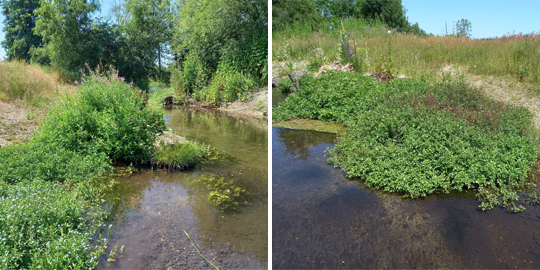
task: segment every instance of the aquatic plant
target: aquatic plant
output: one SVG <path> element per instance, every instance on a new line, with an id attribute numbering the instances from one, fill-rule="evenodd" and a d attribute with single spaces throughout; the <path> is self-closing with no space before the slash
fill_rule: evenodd
<path id="1" fill-rule="evenodd" d="M 236 209 L 236 207 L 242 204 L 249 204 L 245 198 L 249 193 L 246 189 L 240 186 L 232 179 L 228 179 L 212 174 L 205 174 L 194 181 L 206 187 L 210 191 L 207 197 L 210 202 L 216 207 L 218 207 L 222 210 L 229 209 L 229 208 Z"/>
<path id="2" fill-rule="evenodd" d="M 519 191 L 530 186 L 525 180 L 536 157 L 538 147 L 537 134 L 532 121 L 532 115 L 526 108 L 507 105 L 487 98 L 480 90 L 470 87 L 465 80 L 454 79 L 432 84 L 416 80 L 402 79 L 380 84 L 369 77 L 354 73 L 323 74 L 319 79 L 303 78 L 302 86 L 298 92 L 290 95 L 287 100 L 274 109 L 274 119 L 278 121 L 300 118 L 311 118 L 345 125 L 348 129 L 333 149 L 328 151 L 329 161 L 342 168 L 348 177 L 361 179 L 370 187 L 398 193 L 411 198 L 424 197 L 433 193 L 467 189 L 476 189 L 481 208 L 487 210 L 497 206 L 504 206 L 513 211 L 519 211 L 523 208 L 515 204 Z"/>

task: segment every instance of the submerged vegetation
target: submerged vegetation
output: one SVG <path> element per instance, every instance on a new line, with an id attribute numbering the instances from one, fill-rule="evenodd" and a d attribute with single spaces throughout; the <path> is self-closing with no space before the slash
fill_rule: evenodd
<path id="1" fill-rule="evenodd" d="M 236 207 L 242 204 L 246 205 L 249 204 L 245 197 L 249 194 L 244 187 L 239 186 L 233 179 L 228 179 L 211 174 L 206 174 L 195 180 L 195 182 L 203 185 L 209 190 L 208 199 L 214 206 L 220 208 L 221 210 L 230 209 L 236 209 Z"/>

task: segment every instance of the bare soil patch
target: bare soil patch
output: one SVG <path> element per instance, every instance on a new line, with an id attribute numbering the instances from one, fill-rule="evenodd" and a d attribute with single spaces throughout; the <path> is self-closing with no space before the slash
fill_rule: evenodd
<path id="1" fill-rule="evenodd" d="M 223 105 L 218 108 L 219 110 L 238 113 L 258 118 L 263 118 L 267 117 L 268 107 L 268 89 L 261 89 L 260 91 L 252 93 L 253 97 L 249 102 L 243 102 L 239 100 L 232 102 L 227 103 Z"/>
<path id="2" fill-rule="evenodd" d="M 43 119 L 45 111 L 34 108 L 30 108 L 21 104 L 14 103 L 10 102 L 0 101 L 0 147 L 4 147 L 15 143 L 19 143 L 29 141 L 32 137 L 36 129 Z"/>

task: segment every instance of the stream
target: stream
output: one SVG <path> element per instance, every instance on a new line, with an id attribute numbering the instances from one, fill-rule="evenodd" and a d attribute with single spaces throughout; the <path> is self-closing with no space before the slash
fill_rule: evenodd
<path id="1" fill-rule="evenodd" d="M 145 170 L 118 178 L 117 188 L 109 195 L 108 205 L 112 211 L 113 218 L 106 253 L 101 256 L 97 269 L 213 269 L 213 265 L 227 269 L 266 269 L 268 264 L 267 256 L 268 252 L 268 156 L 267 121 L 233 117 L 214 110 L 187 108 L 165 108 L 163 111 L 167 126 L 177 134 L 191 140 L 204 143 L 233 156 L 237 160 L 199 165 L 189 170 L 172 172 L 164 170 Z M 223 211 L 212 206 L 207 198 L 209 190 L 193 181 L 197 178 L 209 174 L 234 180 L 235 184 L 245 187 L 249 194 L 247 198 L 249 205 L 238 206 L 236 210 Z M 190 238 L 200 251 L 200 255 L 190 242 Z M 208 263 L 202 256 L 209 260 L 212 264 Z"/>
<path id="2" fill-rule="evenodd" d="M 272 156 L 273 160 L 272 179 L 273 269 L 310 269 L 407 268 L 540 268 L 540 208 L 531 206 L 521 213 L 513 214 L 502 208 L 497 208 L 487 212 L 482 212 L 472 192 L 464 192 L 429 196 L 423 199 L 412 200 L 367 189 L 360 182 L 347 179 L 341 170 L 326 163 L 325 150 L 334 146 L 336 134 L 304 130 L 297 130 L 273 127 L 272 132 Z"/>

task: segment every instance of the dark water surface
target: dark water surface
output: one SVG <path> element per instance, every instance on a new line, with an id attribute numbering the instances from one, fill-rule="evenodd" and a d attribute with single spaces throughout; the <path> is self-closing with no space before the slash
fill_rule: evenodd
<path id="1" fill-rule="evenodd" d="M 421 200 L 408 200 L 371 191 L 362 187 L 359 183 L 346 179 L 342 171 L 325 162 L 324 149 L 333 147 L 336 135 L 312 131 L 272 128 L 272 145 L 273 170 L 272 182 L 273 194 L 273 239 L 272 248 L 274 269 L 321 269 L 402 268 L 540 268 L 540 209 L 527 205 L 527 210 L 519 214 L 512 214 L 501 208 L 486 212 L 480 211 L 478 202 L 471 193 L 456 193 L 447 195 L 431 196 Z"/>
<path id="2" fill-rule="evenodd" d="M 268 239 L 267 168 L 267 122 L 258 120 L 233 118 L 216 111 L 189 109 L 164 109 L 164 117 L 168 126 L 180 135 L 192 140 L 203 142 L 238 158 L 236 162 L 208 164 L 186 171 L 178 172 L 156 171 L 145 171 L 126 176 L 118 180 L 120 183 L 110 202 L 115 218 L 112 223 L 111 235 L 106 253 L 100 259 L 97 269 L 208 269 L 213 267 L 203 259 L 192 246 L 184 231 L 188 233 L 203 255 L 213 263 L 227 269 L 267 269 Z M 241 206 L 235 211 L 219 211 L 207 200 L 208 190 L 193 181 L 204 174 L 214 174 L 228 178 L 245 187 L 252 194 L 248 195 L 249 206 Z M 115 250 L 116 245 L 115 262 L 108 261 L 111 250 Z"/>

